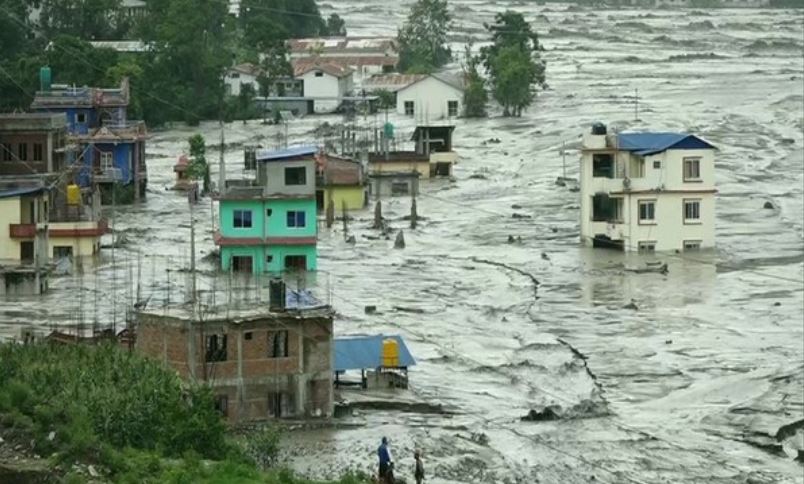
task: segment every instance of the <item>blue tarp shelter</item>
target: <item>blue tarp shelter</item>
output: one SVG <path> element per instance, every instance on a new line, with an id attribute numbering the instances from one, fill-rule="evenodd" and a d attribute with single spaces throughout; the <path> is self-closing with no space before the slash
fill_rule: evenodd
<path id="1" fill-rule="evenodd" d="M 631 151 L 638 156 L 645 156 L 662 152 L 671 149 L 718 149 L 706 141 L 694 135 L 682 133 L 658 132 L 643 132 L 641 133 L 621 133 L 617 135 L 617 147 L 622 150 Z"/>
<path id="2" fill-rule="evenodd" d="M 340 372 L 350 370 L 376 369 L 382 366 L 382 348 L 384 339 L 391 338 L 397 340 L 399 351 L 399 366 L 405 368 L 417 364 L 405 344 L 401 336 L 397 335 L 376 335 L 374 336 L 367 336 L 336 338 L 334 342 L 335 352 L 335 371 Z"/>

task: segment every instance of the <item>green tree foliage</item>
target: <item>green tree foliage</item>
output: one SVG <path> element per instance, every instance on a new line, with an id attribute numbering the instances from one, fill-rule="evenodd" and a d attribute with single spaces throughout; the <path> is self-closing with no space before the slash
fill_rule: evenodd
<path id="1" fill-rule="evenodd" d="M 326 23 L 321 16 L 315 0 L 242 0 L 239 20 L 244 33 L 246 42 L 250 43 L 264 36 L 268 36 L 272 39 L 302 38 L 316 36 L 326 31 Z"/>
<path id="2" fill-rule="evenodd" d="M 484 25 L 491 34 L 491 44 L 481 49 L 481 57 L 490 77 L 494 97 L 503 107 L 504 115 L 520 116 L 523 109 L 531 104 L 535 96 L 535 86 L 545 84 L 545 66 L 540 57 L 541 47 L 536 34 L 520 13 L 509 11 L 495 15 L 495 23 Z"/>
<path id="3" fill-rule="evenodd" d="M 195 180 L 203 180 L 203 192 L 208 194 L 210 187 L 210 171 L 208 163 L 206 159 L 206 145 L 204 137 L 200 134 L 195 134 L 188 139 L 189 148 L 190 164 L 187 171 L 189 177 Z"/>
<path id="4" fill-rule="evenodd" d="M 119 8 L 122 0 L 41 0 L 41 11 L 39 23 L 45 36 L 49 38 L 60 34 L 64 34 L 91 40 L 116 40 L 122 38 L 129 27 Z"/>
<path id="5" fill-rule="evenodd" d="M 399 68 L 405 72 L 428 73 L 445 64 L 451 59 L 451 50 L 446 46 L 447 40 L 447 33 L 451 25 L 451 16 L 448 9 L 446 0 L 417 0 L 413 6 L 409 15 L 398 34 L 400 59 Z"/>
<path id="6" fill-rule="evenodd" d="M 237 97 L 237 115 L 243 122 L 245 125 L 246 120 L 253 117 L 254 109 L 254 100 L 256 93 L 252 84 L 246 83 L 241 86 L 240 91 Z"/>
<path id="7" fill-rule="evenodd" d="M 486 107 L 488 100 L 488 94 L 485 80 L 480 73 L 478 68 L 481 64 L 481 60 L 480 56 L 472 54 L 472 44 L 467 44 L 465 48 L 465 55 L 464 76 L 466 83 L 466 87 L 464 93 L 464 117 L 487 117 L 487 112 Z"/>
<path id="8" fill-rule="evenodd" d="M 337 14 L 333 13 L 328 18 L 326 22 L 326 35 L 333 36 L 347 36 L 347 31 L 345 25 L 345 21 Z"/>

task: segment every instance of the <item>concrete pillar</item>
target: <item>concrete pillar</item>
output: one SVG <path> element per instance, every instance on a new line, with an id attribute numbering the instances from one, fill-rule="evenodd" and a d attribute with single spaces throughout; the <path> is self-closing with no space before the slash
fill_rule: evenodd
<path id="1" fill-rule="evenodd" d="M 48 132 L 47 138 L 46 149 L 47 171 L 52 172 L 54 171 L 53 160 L 53 132 Z"/>
<path id="2" fill-rule="evenodd" d="M 237 406 L 238 412 L 237 419 L 239 420 L 247 417 L 244 413 L 245 399 L 246 397 L 243 376 L 243 330 L 239 329 L 237 333 Z"/>

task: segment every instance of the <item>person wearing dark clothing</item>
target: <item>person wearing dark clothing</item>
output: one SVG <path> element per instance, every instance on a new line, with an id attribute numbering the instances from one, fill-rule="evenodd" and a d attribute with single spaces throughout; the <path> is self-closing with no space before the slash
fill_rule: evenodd
<path id="1" fill-rule="evenodd" d="M 416 484 L 422 484 L 425 476 L 424 468 L 419 451 L 415 451 L 414 455 L 415 461 L 415 468 L 414 475 Z"/>
<path id="2" fill-rule="evenodd" d="M 380 482 L 385 483 L 393 483 L 393 462 L 390 448 L 388 444 L 388 439 L 384 436 L 378 449 L 379 467 L 379 472 Z"/>

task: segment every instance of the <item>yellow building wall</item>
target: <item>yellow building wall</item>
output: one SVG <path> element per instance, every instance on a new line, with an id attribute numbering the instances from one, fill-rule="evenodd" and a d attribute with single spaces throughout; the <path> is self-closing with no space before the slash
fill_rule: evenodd
<path id="1" fill-rule="evenodd" d="M 20 260 L 20 245 L 18 240 L 10 238 L 10 224 L 20 224 L 20 198 L 9 198 L 7 199 L 0 199 L 0 259 L 9 260 Z"/>
<path id="2" fill-rule="evenodd" d="M 391 173 L 416 171 L 420 174 L 421 178 L 430 178 L 430 160 L 425 161 L 395 162 L 385 162 L 371 163 L 369 168 L 371 173 Z"/>
<path id="3" fill-rule="evenodd" d="M 344 201 L 348 210 L 359 210 L 364 208 L 365 194 L 363 186 L 337 186 L 326 188 L 324 194 L 324 213 L 328 208 L 331 199 L 333 201 L 335 213 L 341 213 Z"/>
<path id="4" fill-rule="evenodd" d="M 50 257 L 55 257 L 55 247 L 68 246 L 72 248 L 73 257 L 93 256 L 96 252 L 96 244 L 101 240 L 97 237 L 57 237 L 49 236 L 49 253 Z"/>

